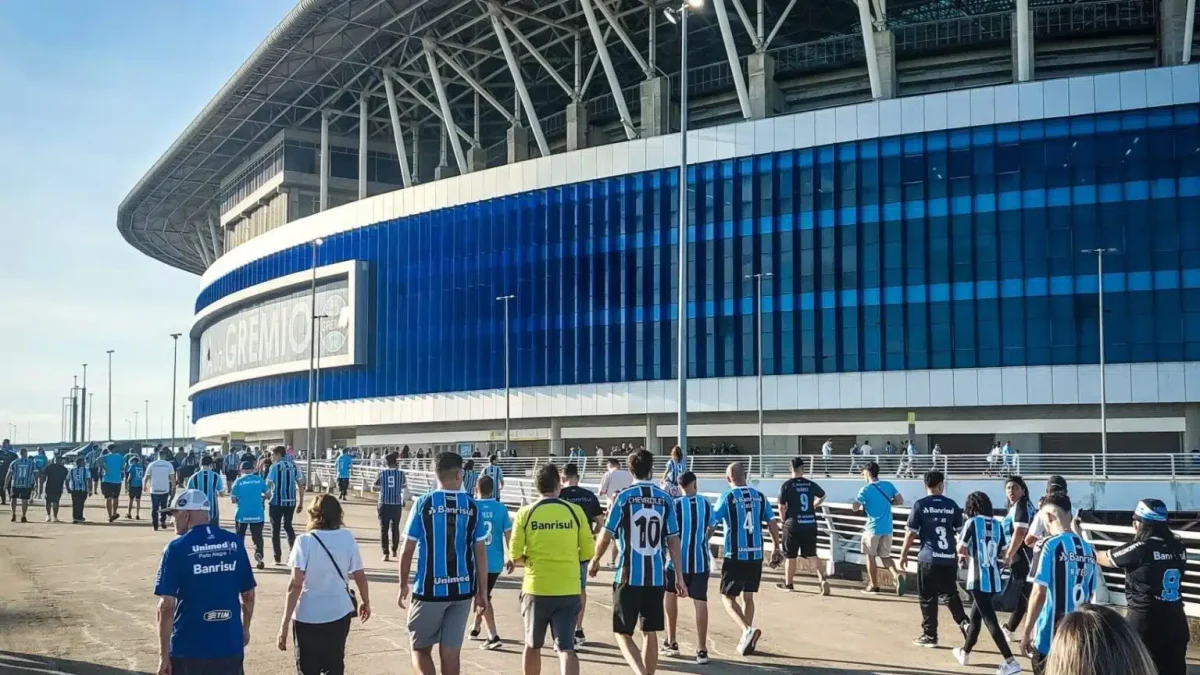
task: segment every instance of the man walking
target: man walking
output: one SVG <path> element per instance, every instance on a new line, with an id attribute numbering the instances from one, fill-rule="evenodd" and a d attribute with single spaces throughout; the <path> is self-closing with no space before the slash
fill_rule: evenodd
<path id="1" fill-rule="evenodd" d="M 218 498 L 226 489 L 226 484 L 223 477 L 215 468 L 215 460 L 209 456 L 205 456 L 201 461 L 201 470 L 191 477 L 186 486 L 188 490 L 198 490 L 207 496 L 209 507 L 209 524 L 216 528 L 220 528 L 219 502 Z"/>
<path id="2" fill-rule="evenodd" d="M 292 523 L 294 514 L 301 513 L 304 493 L 300 471 L 283 446 L 276 446 L 272 452 L 274 459 L 267 476 L 270 490 L 269 507 L 274 565 L 281 565 L 281 532 L 286 531 L 290 551 L 294 545 L 296 537 Z"/>
<path id="3" fill-rule="evenodd" d="M 264 507 L 268 492 L 267 482 L 255 473 L 255 466 L 253 460 L 241 463 L 241 474 L 230 489 L 231 500 L 236 507 L 235 514 L 236 533 L 243 546 L 247 528 L 250 532 L 255 549 L 255 560 L 257 569 L 264 569 L 264 544 L 263 531 L 265 518 Z"/>
<path id="4" fill-rule="evenodd" d="M 651 481 L 654 456 L 646 450 L 628 455 L 628 467 L 637 481 L 614 496 L 599 542 L 589 568 L 589 577 L 597 576 L 601 560 L 613 537 L 617 540 L 617 557 L 620 563 L 615 572 L 613 604 L 613 631 L 623 656 L 635 675 L 648 675 L 656 672 L 658 653 L 657 633 L 665 628 L 664 600 L 666 576 L 665 547 L 674 567 L 681 569 L 678 522 L 674 515 L 674 499 Z M 676 577 L 676 590 L 679 597 L 687 598 L 687 591 L 682 578 Z M 639 623 L 643 636 L 641 650 L 634 641 L 633 634 Z"/>
<path id="5" fill-rule="evenodd" d="M 166 511 L 174 491 L 175 468 L 170 459 L 170 449 L 163 449 L 157 459 L 149 463 L 145 470 L 144 482 L 149 483 L 151 506 L 152 525 L 154 530 L 166 529 Z"/>
<path id="6" fill-rule="evenodd" d="M 61 455 L 56 454 L 53 462 L 48 465 L 43 473 L 45 480 L 43 484 L 43 491 L 46 513 L 46 522 L 60 523 L 58 515 L 60 503 L 69 471 L 63 463 Z"/>
<path id="7" fill-rule="evenodd" d="M 817 529 L 815 510 L 823 504 L 826 492 L 816 483 L 803 477 L 804 469 L 804 458 L 799 456 L 791 458 L 791 470 L 792 478 L 783 483 L 778 496 L 779 514 L 783 524 L 783 545 L 785 561 L 785 581 L 778 586 L 784 590 L 793 591 L 798 556 L 805 566 L 813 571 L 819 580 L 821 596 L 830 595 L 830 585 L 826 578 L 822 563 L 817 556 Z"/>
<path id="8" fill-rule="evenodd" d="M 134 507 L 136 503 L 136 520 L 140 520 L 140 501 L 142 497 L 145 468 L 142 464 L 139 456 L 133 455 L 131 460 L 125 471 L 126 477 L 126 485 L 129 497 L 128 501 L 126 518 L 130 519 L 133 515 Z"/>
<path id="9" fill-rule="evenodd" d="M 867 519 L 861 537 L 861 549 L 866 561 L 868 584 L 863 592 L 870 595 L 879 591 L 877 559 L 895 575 L 896 595 L 903 596 L 907 587 L 905 573 L 896 565 L 891 553 L 893 527 L 892 506 L 903 504 L 903 497 L 891 482 L 879 480 L 879 465 L 872 460 L 861 470 L 866 485 L 862 487 L 851 506 L 854 513 L 865 513 Z"/>
<path id="10" fill-rule="evenodd" d="M 43 497 L 45 490 L 46 477 L 45 472 L 49 465 L 49 460 L 43 447 L 38 447 L 35 454 L 32 458 L 37 474 L 35 491 L 33 497 L 38 498 Z"/>
<path id="11" fill-rule="evenodd" d="M 400 595 L 397 602 L 401 609 L 408 609 L 407 623 L 414 669 L 422 675 L 433 675 L 437 673 L 432 654 L 433 646 L 438 645 L 442 674 L 456 675 L 460 673 L 461 650 L 473 599 L 475 609 L 482 613 L 487 607 L 486 530 L 474 499 L 461 491 L 463 458 L 456 453 L 442 452 L 434 460 L 437 488 L 419 498 L 412 508 L 406 529 L 406 540 L 399 563 Z M 416 576 L 409 584 L 414 558 L 417 562 Z"/>
<path id="12" fill-rule="evenodd" d="M 561 675 L 579 675 L 579 666 L 573 632 L 579 612 L 581 580 L 578 574 L 580 561 L 590 559 L 594 552 L 594 543 L 589 522 L 581 508 L 560 498 L 560 477 L 558 469 L 553 463 L 539 467 L 535 482 L 541 498 L 532 504 L 522 507 L 517 515 L 511 545 L 511 556 L 514 563 L 524 565 L 525 571 L 522 589 L 522 613 L 525 629 L 523 675 L 541 675 L 541 649 L 544 644 L 546 629 L 550 629 L 558 651 Z"/>
<path id="13" fill-rule="evenodd" d="M 505 564 L 505 556 L 511 540 L 512 524 L 507 508 L 500 502 L 494 498 L 492 481 L 488 476 L 482 476 L 479 480 L 479 497 L 476 502 L 486 530 L 485 546 L 487 551 L 487 564 L 488 572 L 487 583 L 488 605 L 484 613 L 476 613 L 470 637 L 477 640 L 480 636 L 482 623 L 486 622 L 489 634 L 481 649 L 490 650 L 498 649 L 503 645 L 498 635 L 491 599 L 491 594 L 501 573 L 506 570 L 511 574 L 514 568 L 512 560 Z"/>
<path id="14" fill-rule="evenodd" d="M 391 558 L 396 556 L 400 542 L 400 522 L 402 515 L 406 477 L 404 471 L 398 468 L 398 454 L 392 451 L 386 457 L 386 467 L 377 476 L 374 487 L 378 495 L 378 513 L 384 562 L 390 562 Z"/>
<path id="15" fill-rule="evenodd" d="M 632 473 L 621 466 L 621 462 L 628 460 L 614 456 L 607 460 L 607 470 L 601 480 L 599 488 L 599 496 L 607 498 L 607 507 L 611 510 L 619 493 L 633 484 L 635 479 Z M 610 567 L 616 567 L 617 547 L 614 546 L 609 562 Z"/>
<path id="16" fill-rule="evenodd" d="M 919 539 L 917 585 L 922 618 L 922 634 L 912 641 L 914 645 L 932 649 L 938 646 L 938 606 L 939 600 L 948 606 L 953 619 L 965 637 L 970 623 L 958 594 L 957 579 L 958 562 L 957 551 L 957 534 L 963 527 L 963 512 L 955 502 L 944 495 L 944 475 L 939 470 L 930 470 L 924 477 L 927 495 L 917 500 L 912 507 L 900 556 L 900 568 L 905 570 L 911 545 Z"/>
<path id="17" fill-rule="evenodd" d="M 340 500 L 345 501 L 349 488 L 351 475 L 354 459 L 348 447 L 342 447 L 336 461 L 337 480 L 337 484 Z"/>
<path id="18" fill-rule="evenodd" d="M 563 487 L 560 491 L 559 498 L 580 507 L 584 512 L 594 539 L 603 525 L 603 510 L 596 494 L 590 490 L 579 485 L 580 478 L 577 465 L 572 462 L 563 467 L 562 474 Z M 586 635 L 583 628 L 583 623 L 587 602 L 587 569 L 591 557 L 580 561 L 580 577 L 581 581 L 580 598 L 580 608 L 575 627 L 575 643 L 577 648 L 586 644 Z"/>
<path id="19" fill-rule="evenodd" d="M 12 497 L 11 507 L 12 513 L 11 522 L 17 522 L 17 508 L 19 502 L 21 507 L 21 523 L 27 523 L 27 511 L 36 480 L 36 468 L 26 449 L 21 449 L 17 460 L 13 462 L 10 468 L 5 488 L 9 491 Z"/>
<path id="20" fill-rule="evenodd" d="M 91 479 L 91 473 L 87 466 L 86 460 L 82 455 L 75 459 L 75 465 L 68 474 L 67 487 L 72 499 L 72 523 L 77 524 L 85 522 L 84 513 L 84 506 L 89 493 L 89 483 Z"/>
<path id="21" fill-rule="evenodd" d="M 101 493 L 104 499 L 108 516 L 108 522 L 112 523 L 119 518 L 119 501 L 122 483 L 124 479 L 124 462 L 122 457 L 110 448 L 105 448 L 99 458 L 100 482 Z"/>
<path id="22" fill-rule="evenodd" d="M 696 475 L 689 470 L 680 476 L 678 484 L 684 494 L 675 501 L 674 515 L 679 527 L 681 543 L 681 567 L 677 568 L 669 562 L 666 574 L 666 584 L 665 609 L 667 622 L 666 638 L 659 653 L 665 656 L 679 657 L 680 652 L 677 640 L 678 608 L 678 598 L 675 587 L 680 581 L 685 586 L 694 606 L 697 632 L 697 647 L 695 662 L 700 666 L 708 663 L 707 641 L 708 619 L 707 591 L 710 572 L 710 560 L 709 543 L 715 523 L 714 508 L 707 499 L 697 494 Z"/>
<path id="23" fill-rule="evenodd" d="M 746 468 L 741 462 L 735 462 L 727 468 L 726 477 L 730 488 L 719 499 L 714 516 L 715 521 L 724 523 L 724 558 L 722 566 L 721 590 L 723 605 L 742 633 L 736 649 L 743 656 L 753 654 L 762 631 L 753 625 L 756 610 L 755 595 L 760 587 L 764 555 L 763 523 L 767 523 L 773 546 L 771 563 L 774 568 L 783 557 L 778 528 L 770 502 L 762 492 L 746 484 Z M 744 604 L 739 605 L 739 595 Z"/>
<path id="24" fill-rule="evenodd" d="M 170 507 L 178 537 L 164 547 L 154 591 L 159 598 L 158 611 L 159 664 L 156 672 L 162 675 L 243 675 L 244 648 L 250 642 L 250 627 L 254 610 L 256 584 L 245 549 L 235 535 L 208 523 L 210 505 L 204 492 L 189 489 L 181 493 Z"/>
<path id="25" fill-rule="evenodd" d="M 489 456 L 489 463 L 483 470 L 482 475 L 486 475 L 492 479 L 494 487 L 494 493 L 498 500 L 505 483 L 503 469 L 499 463 L 499 456 L 494 453 Z"/>

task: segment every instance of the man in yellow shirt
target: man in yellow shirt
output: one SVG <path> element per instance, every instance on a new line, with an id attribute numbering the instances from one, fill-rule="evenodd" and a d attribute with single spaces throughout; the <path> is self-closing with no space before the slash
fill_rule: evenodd
<path id="1" fill-rule="evenodd" d="M 512 561 L 525 567 L 522 589 L 522 612 L 525 628 L 525 642 L 523 668 L 524 675 L 541 675 L 540 650 L 544 644 L 546 629 L 550 628 L 559 652 L 561 675 L 579 675 L 579 665 L 575 650 L 574 631 L 581 593 L 580 561 L 590 560 L 594 553 L 594 542 L 589 522 L 581 507 L 559 498 L 561 481 L 558 469 L 553 463 L 538 469 L 536 483 L 541 499 L 520 509 L 514 523 L 510 554 Z"/>

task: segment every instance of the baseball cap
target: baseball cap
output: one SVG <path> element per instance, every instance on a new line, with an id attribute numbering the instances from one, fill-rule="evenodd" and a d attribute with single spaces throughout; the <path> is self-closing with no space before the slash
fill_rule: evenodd
<path id="1" fill-rule="evenodd" d="M 1067 491 L 1067 481 L 1062 475 L 1051 475 L 1048 479 L 1046 485 L 1047 492 L 1056 490 Z"/>
<path id="2" fill-rule="evenodd" d="M 250 461 L 242 461 L 240 467 L 243 470 L 253 470 L 255 466 L 254 462 Z"/>
<path id="3" fill-rule="evenodd" d="M 178 495 L 165 511 L 169 513 L 179 511 L 208 511 L 210 508 L 210 503 L 207 497 L 201 490 L 189 489 Z"/>
<path id="4" fill-rule="evenodd" d="M 1168 511 L 1166 505 L 1161 500 L 1155 499 L 1146 499 L 1139 501 L 1134 512 L 1134 518 L 1144 522 L 1167 522 L 1168 518 Z"/>

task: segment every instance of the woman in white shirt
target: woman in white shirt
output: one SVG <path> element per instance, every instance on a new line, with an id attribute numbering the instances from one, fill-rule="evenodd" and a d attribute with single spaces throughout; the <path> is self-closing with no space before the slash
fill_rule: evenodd
<path id="1" fill-rule="evenodd" d="M 290 623 L 295 644 L 298 675 L 343 675 L 345 646 L 355 609 L 356 598 L 350 588 L 349 579 L 353 578 L 361 601 L 356 610 L 363 623 L 371 617 L 367 579 L 357 543 L 351 531 L 343 527 L 343 509 L 336 498 L 328 494 L 317 494 L 308 510 L 308 532 L 298 538 L 290 554 L 291 577 L 285 603 L 285 609 L 277 638 L 278 649 L 285 652 Z"/>

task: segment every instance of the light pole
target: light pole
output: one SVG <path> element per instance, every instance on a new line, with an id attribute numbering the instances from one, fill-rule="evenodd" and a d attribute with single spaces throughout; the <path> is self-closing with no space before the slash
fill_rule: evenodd
<path id="1" fill-rule="evenodd" d="M 88 412 L 87 417 L 87 437 L 84 442 L 90 443 L 92 438 L 94 438 L 93 433 L 93 427 L 92 423 L 94 419 L 94 392 L 90 392 L 88 395 L 88 403 L 87 408 Z"/>
<path id="2" fill-rule="evenodd" d="M 133 431 L 131 434 L 131 440 L 135 439 L 138 426 L 138 418 L 139 412 L 135 410 L 133 413 L 133 428 L 132 426 Z"/>
<path id="3" fill-rule="evenodd" d="M 319 388 L 320 358 L 320 351 L 319 348 L 316 352 L 315 366 L 314 403 L 313 430 L 314 434 L 314 449 L 319 437 L 319 401 L 320 403 Z M 322 319 L 329 318 L 329 315 L 321 314 L 313 317 L 313 331 L 314 335 L 319 334 L 319 323 Z M 312 454 L 310 451 L 310 458 Z"/>
<path id="4" fill-rule="evenodd" d="M 762 287 L 764 279 L 770 279 L 773 275 L 769 272 L 762 272 L 753 274 L 745 275 L 744 279 L 748 280 L 753 279 L 756 285 L 756 317 L 757 362 L 756 366 L 757 380 L 757 395 L 759 468 L 760 474 L 764 474 L 764 437 L 763 374 L 763 333 L 762 306 L 763 302 Z"/>
<path id="5" fill-rule="evenodd" d="M 128 426 L 129 424 L 129 438 L 132 439 L 134 434 L 133 433 L 133 420 L 126 418 L 125 420 Z"/>
<path id="6" fill-rule="evenodd" d="M 149 422 L 150 418 L 149 411 L 149 401 L 147 398 L 144 402 L 145 407 L 144 428 L 145 435 L 144 438 L 148 439 L 150 438 L 149 431 Z"/>
<path id="7" fill-rule="evenodd" d="M 503 303 L 504 311 L 504 376 L 505 398 L 505 419 L 504 456 L 508 456 L 509 450 L 511 422 L 510 411 L 510 393 L 509 328 L 509 302 L 517 296 L 511 294 L 497 297 L 496 300 Z"/>
<path id="8" fill-rule="evenodd" d="M 1098 300 L 1098 325 L 1100 389 L 1100 413 L 1102 462 L 1103 474 L 1107 476 L 1107 431 L 1106 398 L 1105 349 L 1104 326 L 1104 282 L 1103 261 L 1105 255 L 1118 253 L 1116 248 L 1094 248 L 1092 249 L 1082 249 L 1082 253 L 1096 255 L 1097 262 Z"/>
<path id="9" fill-rule="evenodd" d="M 677 443 L 683 452 L 687 453 L 687 305 L 688 298 L 687 281 L 687 203 L 687 188 L 688 76 L 688 42 L 687 19 L 689 11 L 703 6 L 703 0 L 687 0 L 676 7 L 666 7 L 663 13 L 669 21 L 680 26 L 681 44 L 680 89 L 680 165 L 678 183 L 678 257 L 677 366 L 678 384 Z"/>
<path id="10" fill-rule="evenodd" d="M 115 350 L 110 349 L 106 351 L 108 358 L 108 439 L 111 444 L 113 439 L 112 424 L 112 357 Z"/>
<path id="11" fill-rule="evenodd" d="M 88 405 L 87 382 L 87 371 L 88 363 L 82 364 L 82 376 L 83 384 L 81 389 L 79 417 L 79 436 L 81 441 L 86 441 L 85 437 L 87 432 L 86 427 Z"/>
<path id="12" fill-rule="evenodd" d="M 306 470 L 307 479 L 311 488 L 313 455 L 314 449 L 314 439 L 313 435 L 314 427 L 315 369 L 315 363 L 317 347 L 316 325 L 314 320 L 310 320 L 310 355 L 308 401 L 308 424 L 306 440 L 308 455 Z M 316 317 L 317 256 L 319 248 L 325 242 L 319 237 L 311 241 L 312 262 L 311 267 L 310 317 Z"/>
<path id="13" fill-rule="evenodd" d="M 173 413 L 177 404 L 177 373 L 178 351 L 178 340 L 182 333 L 173 333 L 169 335 L 173 340 L 173 367 L 172 382 L 171 413 L 172 418 L 171 423 L 171 436 L 170 447 L 173 447 L 176 439 L 176 428 L 175 424 L 176 420 Z"/>

